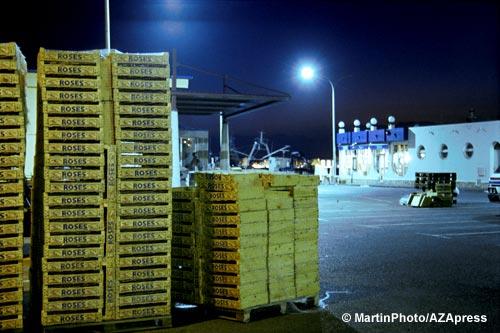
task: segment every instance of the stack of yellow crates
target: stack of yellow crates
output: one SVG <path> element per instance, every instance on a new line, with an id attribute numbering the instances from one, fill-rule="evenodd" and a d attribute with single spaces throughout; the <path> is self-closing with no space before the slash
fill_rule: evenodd
<path id="1" fill-rule="evenodd" d="M 318 230 L 318 177 L 287 174 L 255 173 L 224 173 L 211 172 L 195 174 L 196 188 L 179 189 L 174 200 L 174 246 L 179 247 L 179 256 L 183 248 L 190 249 L 182 253 L 182 260 L 177 261 L 179 266 L 187 262 L 192 263 L 195 256 L 199 256 L 198 261 L 203 280 L 201 286 L 203 297 L 194 303 L 209 305 L 216 309 L 220 316 L 243 321 L 249 320 L 251 310 L 273 305 L 280 305 L 282 312 L 286 310 L 286 302 L 305 298 L 309 304 L 318 302 L 319 283 Z M 185 279 L 182 284 L 175 284 L 173 288 L 191 290 L 198 286 L 193 280 Z M 197 196 L 197 205 L 192 205 L 190 199 Z M 191 246 L 193 242 L 201 251 L 195 252 Z M 178 276 L 182 278 L 182 272 L 178 268 Z M 182 227 L 188 222 L 189 228 Z M 196 226 L 191 228 L 191 222 Z"/>
<path id="2" fill-rule="evenodd" d="M 25 60 L 18 47 L 13 43 L 0 44 L 0 225 L 0 330 L 23 328 L 23 280 L 22 271 L 23 249 L 24 164 L 25 144 L 25 77 L 27 69 Z"/>
<path id="3" fill-rule="evenodd" d="M 319 218 L 318 201 L 318 189 L 319 181 L 318 177 L 294 176 L 297 182 L 293 188 L 293 201 L 295 217 L 294 246 L 295 276 L 296 297 L 309 297 L 317 295 L 320 289 L 319 282 L 319 264 L 318 241 Z M 315 302 L 318 301 L 316 296 Z"/>
<path id="4" fill-rule="evenodd" d="M 269 241 L 267 258 L 268 262 L 269 286 L 269 302 L 271 303 L 286 300 L 296 299 L 294 268 L 294 241 L 295 237 L 294 230 L 294 201 L 291 195 L 291 190 L 287 187 L 266 187 L 265 194 L 267 203 L 268 223 L 268 235 Z M 266 175 L 262 175 L 264 180 Z"/>
<path id="5" fill-rule="evenodd" d="M 228 174 L 205 173 L 197 175 L 196 180 L 200 191 L 199 195 L 202 202 L 205 251 L 204 257 L 206 273 L 205 284 L 207 301 L 217 308 L 224 309 L 244 309 L 268 303 L 267 270 L 267 221 L 266 202 L 261 182 L 258 174 Z"/>
<path id="6" fill-rule="evenodd" d="M 117 195 L 116 270 L 116 319 L 140 318 L 170 315 L 171 232 L 172 204 L 171 177 L 170 101 L 168 54 L 125 54 L 115 52 L 111 54 L 111 66 L 114 107 L 114 121 L 116 140 Z"/>
<path id="7" fill-rule="evenodd" d="M 172 245 L 172 301 L 187 304 L 202 304 L 201 285 L 202 277 L 200 268 L 201 264 L 200 259 L 202 244 L 199 244 L 200 239 L 200 230 L 197 230 L 201 225 L 195 221 L 200 216 L 197 208 L 197 194 L 194 187 L 173 188 L 173 225 L 172 230 L 173 234 Z"/>
<path id="8" fill-rule="evenodd" d="M 35 176 L 35 191 L 39 194 L 34 204 L 34 266 L 41 267 L 42 273 L 39 277 L 42 325 L 52 325 L 102 321 L 103 287 L 102 261 L 104 254 L 104 209 L 103 204 L 104 182 L 104 163 L 102 90 L 100 77 L 101 69 L 101 59 L 98 51 L 80 52 L 41 50 L 38 56 L 38 129 Z"/>
<path id="9" fill-rule="evenodd" d="M 263 184 L 269 194 L 278 191 L 290 195 L 293 216 L 291 221 L 286 209 L 281 208 L 275 213 L 279 216 L 286 214 L 286 218 L 283 218 L 286 227 L 282 227 L 282 234 L 287 235 L 287 239 L 292 247 L 291 252 L 285 252 L 292 258 L 294 294 L 288 288 L 284 291 L 285 295 L 294 295 L 294 298 L 313 297 L 316 303 L 319 290 L 319 265 L 318 242 L 318 192 L 319 178 L 315 176 L 309 176 L 290 174 L 262 174 Z M 269 210 L 269 223 L 271 232 L 273 222 L 273 210 Z M 278 249 L 278 253 L 291 250 L 284 245 Z M 270 278 L 273 274 L 286 275 L 282 273 L 276 273 L 275 269 L 270 269 Z M 269 251 L 270 259 L 276 250 L 270 246 Z M 290 259 L 283 259 L 281 263 L 289 265 Z M 291 204 L 287 203 L 280 206 L 288 208 Z M 278 285 L 278 289 L 286 287 Z M 285 268 L 279 269 L 285 273 Z M 269 238 L 273 237 L 270 232 Z M 281 276 L 282 281 L 286 279 Z M 273 208 L 268 205 L 268 209 Z"/>
<path id="10" fill-rule="evenodd" d="M 439 198 L 438 205 L 444 207 L 451 207 L 453 203 L 453 193 L 452 184 L 450 183 L 440 182 L 436 182 L 435 187 L 435 191 L 438 198 Z"/>
<path id="11" fill-rule="evenodd" d="M 269 190 L 283 190 L 287 189 L 290 193 L 293 199 L 294 222 L 293 229 L 293 252 L 294 274 L 295 294 L 296 298 L 309 297 L 314 297 L 314 301 L 317 302 L 317 295 L 319 292 L 319 265 L 318 242 L 318 230 L 319 226 L 318 221 L 319 216 L 318 209 L 318 192 L 319 178 L 315 176 L 309 176 L 290 174 L 262 174 L 264 186 Z"/>
<path id="12" fill-rule="evenodd" d="M 100 51 L 72 52 L 41 49 L 38 58 L 38 128 L 35 167 L 32 250 L 33 254 L 33 313 L 42 316 L 38 321 L 44 326 L 91 323 L 129 319 L 134 321 L 160 317 L 163 324 L 170 325 L 170 270 L 172 201 L 171 180 L 170 98 L 168 54 L 123 54 L 113 50 L 110 56 L 102 56 Z"/>

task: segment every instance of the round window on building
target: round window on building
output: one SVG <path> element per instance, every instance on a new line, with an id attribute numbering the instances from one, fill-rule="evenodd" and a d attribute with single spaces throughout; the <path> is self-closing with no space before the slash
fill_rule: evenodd
<path id="1" fill-rule="evenodd" d="M 424 159 L 426 155 L 426 151 L 424 146 L 422 145 L 420 145 L 417 149 L 417 157 L 422 160 Z"/>
<path id="2" fill-rule="evenodd" d="M 469 159 L 473 156 L 474 150 L 474 148 L 472 144 L 470 143 L 466 143 L 464 149 L 464 156 L 468 159 Z"/>
<path id="3" fill-rule="evenodd" d="M 439 155 L 441 159 L 446 159 L 448 156 L 448 146 L 446 144 L 442 144 L 440 150 Z"/>

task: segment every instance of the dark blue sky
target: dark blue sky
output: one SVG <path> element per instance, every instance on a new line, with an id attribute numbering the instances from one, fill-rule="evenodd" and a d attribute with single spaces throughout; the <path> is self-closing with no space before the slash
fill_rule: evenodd
<path id="1" fill-rule="evenodd" d="M 350 127 L 354 118 L 359 118 L 363 124 L 373 115 L 383 123 L 390 113 L 403 122 L 459 122 L 464 120 L 470 107 L 474 107 L 481 119 L 499 119 L 499 78 L 500 6 L 492 1 L 372 2 L 296 1 L 225 1 L 111 0 L 112 48 L 131 52 L 147 52 L 178 49 L 179 62 L 227 74 L 292 94 L 291 102 L 234 119 L 231 124 L 231 131 L 239 148 L 247 150 L 261 129 L 269 136 L 275 148 L 288 144 L 312 157 L 331 155 L 330 141 L 331 131 L 329 85 L 322 81 L 306 86 L 296 79 L 297 66 L 303 62 L 312 62 L 319 66 L 322 74 L 335 82 L 342 79 L 336 86 L 337 120 L 344 120 Z M 47 1 L 31 6 L 29 1 L 18 1 L 15 15 L 4 9 L 0 14 L 0 35 L 2 40 L 16 40 L 28 58 L 30 68 L 34 68 L 38 46 L 61 49 L 91 49 L 104 47 L 103 5 L 101 0 L 81 1 Z M 182 125 L 192 128 L 207 128 L 211 130 L 213 151 L 218 149 L 218 119 L 211 117 L 181 118 Z M 180 69 L 180 74 L 194 75 L 192 89 L 198 91 L 215 91 L 221 87 L 221 82 L 193 72 Z"/>

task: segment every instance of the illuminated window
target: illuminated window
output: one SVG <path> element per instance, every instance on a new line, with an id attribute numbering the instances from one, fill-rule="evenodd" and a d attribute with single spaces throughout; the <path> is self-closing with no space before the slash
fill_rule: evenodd
<path id="1" fill-rule="evenodd" d="M 448 146 L 444 144 L 442 144 L 440 150 L 439 155 L 441 159 L 446 159 L 448 156 Z"/>
<path id="2" fill-rule="evenodd" d="M 473 156 L 474 150 L 474 148 L 472 144 L 470 143 L 466 143 L 464 149 L 464 156 L 468 159 L 469 159 Z"/>
<path id="3" fill-rule="evenodd" d="M 422 160 L 424 159 L 426 155 L 426 151 L 424 146 L 422 145 L 420 145 L 417 149 L 417 157 Z"/>
<path id="4" fill-rule="evenodd" d="M 373 159 L 371 150 L 369 149 L 359 149 L 357 152 L 357 170 L 361 172 L 365 175 L 367 174 L 371 167 L 372 163 L 372 159 Z"/>
<path id="5" fill-rule="evenodd" d="M 376 150 L 376 152 L 374 155 L 374 167 L 377 173 L 384 175 L 387 168 L 386 165 L 386 154 L 385 150 L 381 149 L 380 150 Z"/>
<path id="6" fill-rule="evenodd" d="M 351 152 L 353 153 L 352 156 L 352 171 L 356 171 L 358 170 L 357 151 L 358 150 L 355 150 Z"/>
<path id="7" fill-rule="evenodd" d="M 339 161 L 338 166 L 341 174 L 347 174 L 351 171 L 352 165 L 352 158 L 353 154 L 352 151 L 348 150 L 343 150 L 339 151 Z"/>

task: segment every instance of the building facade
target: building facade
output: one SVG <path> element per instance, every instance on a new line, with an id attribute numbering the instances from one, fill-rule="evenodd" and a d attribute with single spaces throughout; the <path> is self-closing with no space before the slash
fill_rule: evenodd
<path id="1" fill-rule="evenodd" d="M 196 158 L 199 160 L 196 166 L 199 171 L 208 169 L 209 159 L 209 132 L 206 130 L 180 130 L 180 148 L 181 166 L 185 168 L 190 169 L 192 163 L 193 157 L 193 153 L 196 154 Z"/>
<path id="2" fill-rule="evenodd" d="M 426 126 L 418 126 L 406 128 L 396 126 L 390 123 L 387 129 L 377 129 L 375 120 L 366 130 L 359 130 L 359 120 L 353 132 L 344 132 L 341 127 L 337 136 L 339 155 L 339 183 L 364 184 L 403 185 L 412 186 L 416 172 L 456 172 L 458 186 L 468 188 L 486 188 L 490 175 L 500 167 L 500 120 L 492 121 Z"/>

